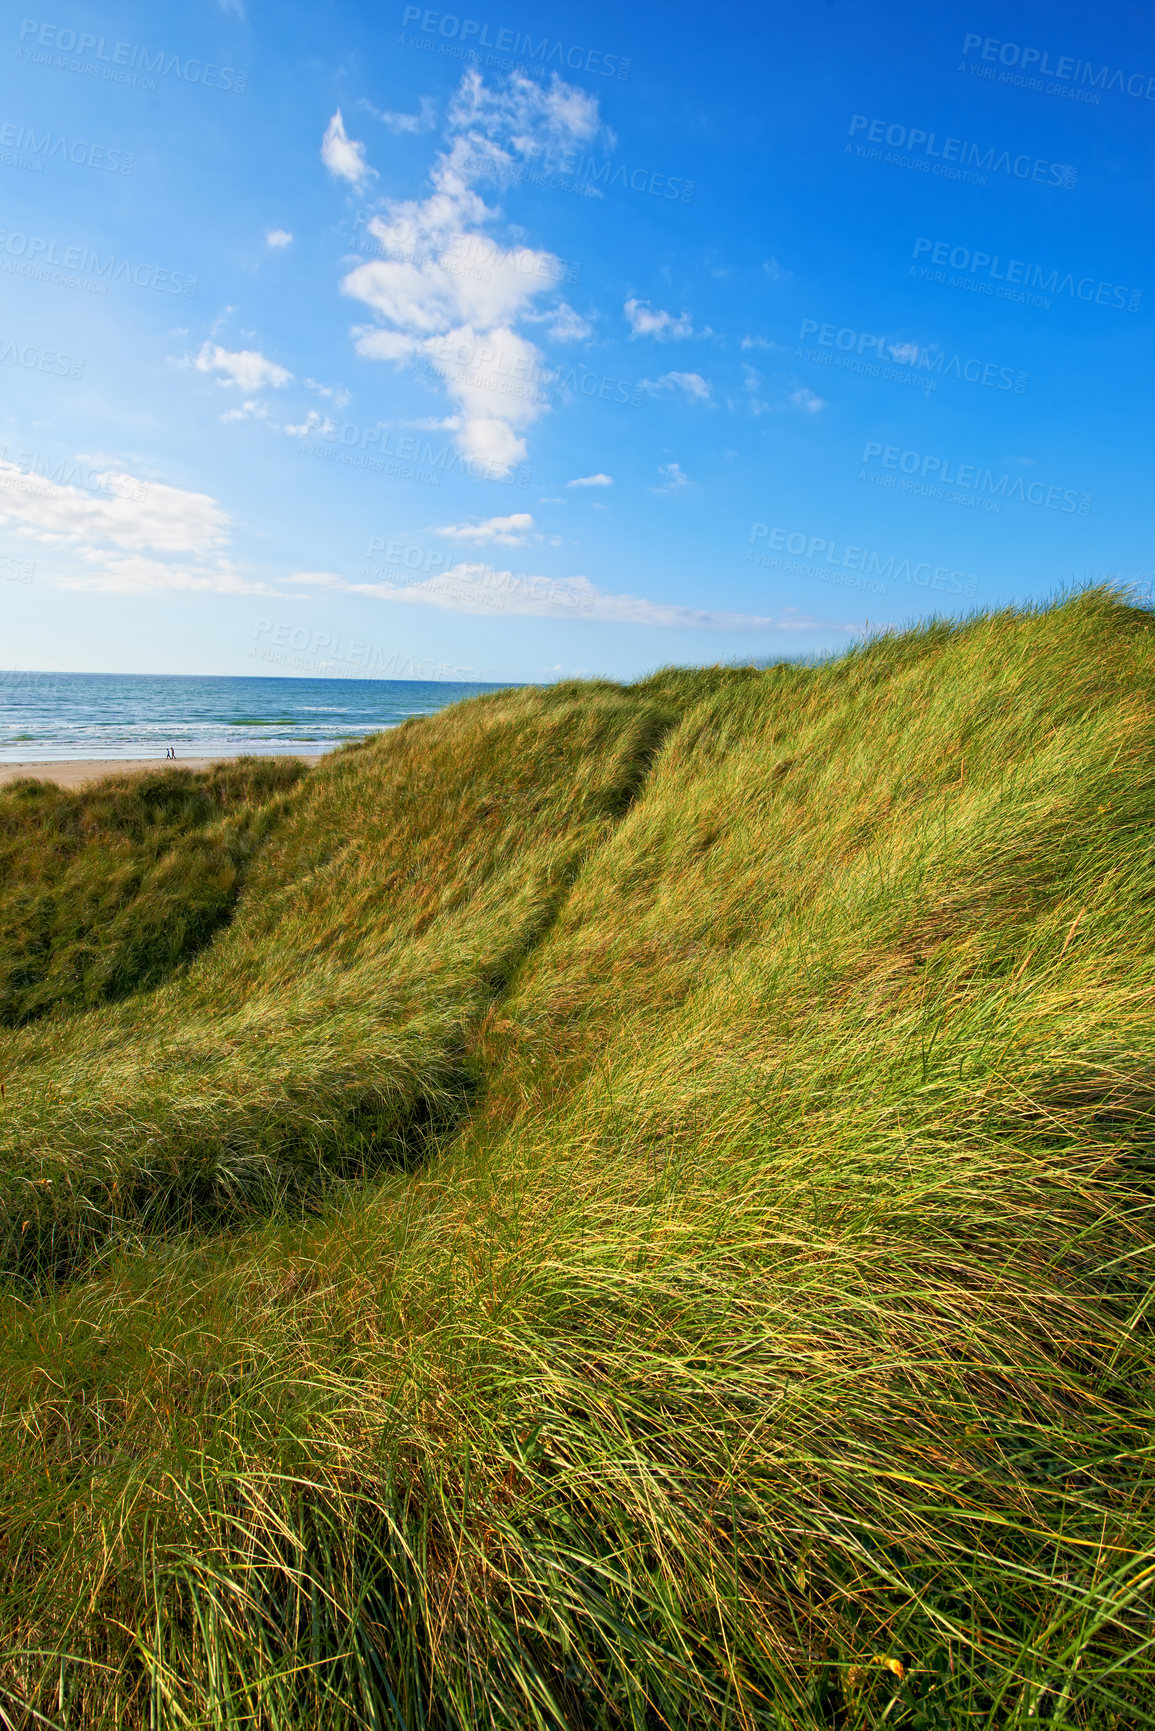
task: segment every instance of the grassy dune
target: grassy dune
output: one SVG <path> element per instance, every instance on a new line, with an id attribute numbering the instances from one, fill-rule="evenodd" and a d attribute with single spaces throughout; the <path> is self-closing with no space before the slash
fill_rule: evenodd
<path id="1" fill-rule="evenodd" d="M 1 1199 L 7 1275 L 0 1382 L 0 1685 L 11 1723 L 79 1726 L 1132 1726 L 1155 1723 L 1152 1203 L 1155 636 L 1150 615 L 1094 591 L 1047 610 L 1002 613 L 875 640 L 824 666 L 667 672 L 628 688 L 590 683 L 483 697 L 332 756 L 292 793 L 248 865 L 229 923 L 161 983 L 112 1002 L 68 998 L 2 1037 Z"/>
<path id="2" fill-rule="evenodd" d="M 232 913 L 250 863 L 285 810 L 285 797 L 305 772 L 299 760 L 246 758 L 199 773 L 181 769 L 110 777 L 88 793 L 65 792 L 53 784 L 29 778 L 11 785 L 0 801 L 0 1025 L 17 1026 L 58 1007 L 87 1008 L 160 983 L 206 944 Z"/>

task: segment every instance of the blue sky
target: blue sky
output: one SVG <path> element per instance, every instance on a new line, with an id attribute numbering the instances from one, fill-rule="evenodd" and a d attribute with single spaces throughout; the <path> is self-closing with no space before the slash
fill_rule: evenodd
<path id="1" fill-rule="evenodd" d="M 214 0 L 94 7 L 38 2 L 0 25 L 0 664 L 54 670 L 426 676 L 539 680 L 577 673 L 632 677 L 662 663 L 772 658 L 837 647 L 876 625 L 1045 595 L 1089 576 L 1151 582 L 1152 143 L 1155 138 L 1155 28 L 1140 6 L 863 5 L 840 0 L 735 8 L 468 2 L 458 13 L 407 6 Z"/>

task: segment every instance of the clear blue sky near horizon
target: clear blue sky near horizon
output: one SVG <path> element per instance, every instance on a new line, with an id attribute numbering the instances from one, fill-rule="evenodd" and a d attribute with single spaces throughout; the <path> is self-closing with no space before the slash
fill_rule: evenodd
<path id="1" fill-rule="evenodd" d="M 632 678 L 662 663 L 778 658 L 841 647 L 866 628 L 1038 597 L 1092 577 L 1150 586 L 1155 17 L 1140 5 L 866 5 L 849 0 L 716 8 L 466 0 L 461 9 L 230 0 L 91 6 L 38 2 L 0 23 L 0 666 L 27 669 L 544 680 L 580 673 Z"/>

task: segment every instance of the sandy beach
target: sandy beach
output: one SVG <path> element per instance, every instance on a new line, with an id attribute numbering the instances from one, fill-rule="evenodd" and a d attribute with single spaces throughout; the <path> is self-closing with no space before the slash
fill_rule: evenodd
<path id="1" fill-rule="evenodd" d="M 53 782 L 65 789 L 74 790 L 107 776 L 171 767 L 198 770 L 209 768 L 214 763 L 233 761 L 242 754 L 234 753 L 221 756 L 169 759 L 162 757 L 138 759 L 22 761 L 0 764 L 0 786 L 23 777 L 32 777 Z M 301 758 L 310 763 L 317 761 L 324 753 L 286 753 L 282 755 Z"/>

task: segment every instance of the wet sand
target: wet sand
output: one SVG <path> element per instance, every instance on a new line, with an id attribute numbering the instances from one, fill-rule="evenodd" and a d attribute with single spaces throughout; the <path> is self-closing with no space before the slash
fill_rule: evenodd
<path id="1" fill-rule="evenodd" d="M 162 757 L 141 759 L 28 761 L 0 763 L 0 786 L 22 777 L 32 777 L 53 782 L 65 789 L 74 790 L 104 777 L 165 768 L 205 769 L 216 763 L 233 761 L 242 754 L 236 753 L 215 757 L 196 757 L 169 759 Z M 279 755 L 298 757 L 309 763 L 316 763 L 324 753 L 299 753 L 287 752 Z"/>

